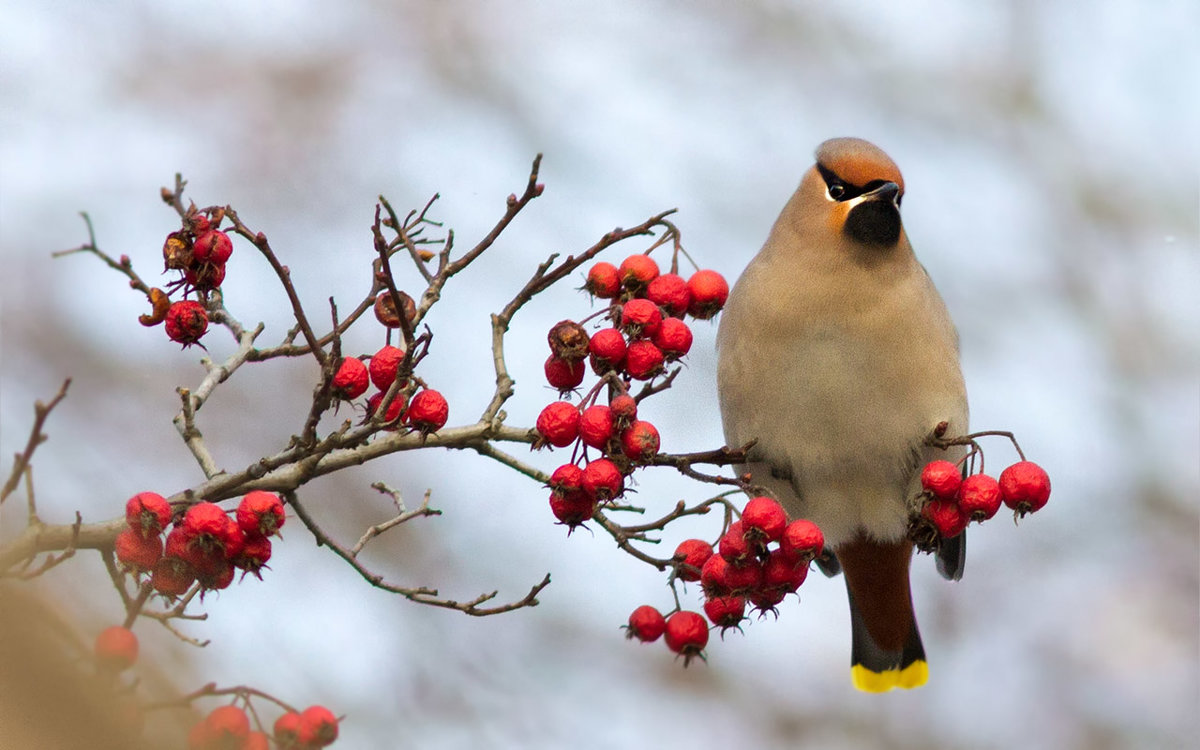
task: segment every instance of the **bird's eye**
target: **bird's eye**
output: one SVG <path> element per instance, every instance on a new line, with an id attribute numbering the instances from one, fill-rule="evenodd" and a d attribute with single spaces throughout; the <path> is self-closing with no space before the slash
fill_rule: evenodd
<path id="1" fill-rule="evenodd" d="M 845 196 L 846 192 L 845 186 L 839 183 L 833 183 L 828 186 L 828 194 L 833 200 L 838 201 L 842 200 Z"/>

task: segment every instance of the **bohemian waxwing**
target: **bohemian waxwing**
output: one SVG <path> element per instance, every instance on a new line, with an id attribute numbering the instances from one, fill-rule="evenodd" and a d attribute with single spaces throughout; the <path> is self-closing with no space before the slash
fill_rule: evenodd
<path id="1" fill-rule="evenodd" d="M 911 249 L 898 212 L 905 186 L 898 168 L 881 149 L 859 138 L 837 138 L 820 144 L 815 160 L 728 298 L 718 333 L 718 389 L 726 441 L 735 448 L 756 440 L 742 469 L 780 500 L 793 518 L 806 517 L 821 526 L 831 555 L 818 561 L 828 574 L 844 571 L 849 597 L 852 640 L 852 679 L 857 688 L 873 692 L 923 685 L 929 675 L 912 605 L 909 577 L 913 546 L 906 535 L 911 503 L 920 491 L 919 469 L 934 458 L 958 459 L 964 449 L 939 450 L 924 445 L 939 423 L 948 422 L 947 436 L 967 433 L 968 407 L 958 356 L 957 333 L 940 296 Z M 943 544 L 938 553 L 938 570 L 949 580 L 961 577 L 966 539 L 961 535 Z"/>

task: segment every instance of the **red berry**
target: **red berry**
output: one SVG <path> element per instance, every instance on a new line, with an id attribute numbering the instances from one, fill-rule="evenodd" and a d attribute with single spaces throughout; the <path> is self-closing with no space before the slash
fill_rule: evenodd
<path id="1" fill-rule="evenodd" d="M 627 628 L 627 638 L 636 638 L 642 642 L 647 643 L 656 641 L 662 635 L 666 628 L 666 618 L 655 608 L 648 605 L 641 605 L 632 612 L 629 618 Z"/>
<path id="2" fill-rule="evenodd" d="M 399 429 L 397 421 L 403 413 L 407 405 L 406 397 L 402 394 L 397 394 L 388 405 L 381 424 L 388 426 L 384 429 L 393 430 Z M 366 406 L 366 412 L 368 420 L 375 414 L 387 393 L 381 390 L 369 397 Z"/>
<path id="3" fill-rule="evenodd" d="M 579 435 L 585 445 L 607 452 L 608 445 L 614 436 L 614 422 L 609 406 L 596 404 L 583 411 L 579 425 Z"/>
<path id="4" fill-rule="evenodd" d="M 626 357 L 626 370 L 631 377 L 640 380 L 648 380 L 663 371 L 665 358 L 662 351 L 649 340 L 640 339 L 629 344 Z"/>
<path id="5" fill-rule="evenodd" d="M 194 235 L 201 235 L 209 231 L 211 227 L 211 222 L 208 216 L 202 213 L 197 212 L 185 217 L 184 225 L 185 229 L 189 228 Z"/>
<path id="6" fill-rule="evenodd" d="M 684 610 L 674 613 L 667 620 L 665 634 L 666 644 L 670 650 L 685 657 L 685 667 L 692 658 L 701 654 L 708 641 L 708 628 L 704 618 L 698 613 Z"/>
<path id="7" fill-rule="evenodd" d="M 1022 516 L 1039 510 L 1047 503 L 1051 490 L 1050 480 L 1047 474 L 1038 464 L 1028 461 L 1021 461 L 1006 468 L 999 478 L 999 485 L 1004 503 Z"/>
<path id="8" fill-rule="evenodd" d="M 654 259 L 647 255 L 638 254 L 627 257 L 621 264 L 618 270 L 621 282 L 625 288 L 635 292 L 641 291 L 659 275 L 659 268 Z"/>
<path id="9" fill-rule="evenodd" d="M 370 358 L 369 376 L 372 383 L 381 391 L 386 392 L 396 379 L 399 367 L 405 355 L 404 349 L 389 345 L 385 345 Z"/>
<path id="10" fill-rule="evenodd" d="M 718 546 L 719 554 L 732 564 L 737 565 L 748 561 L 753 557 L 754 548 L 746 536 L 743 521 L 734 521 L 720 539 Z"/>
<path id="11" fill-rule="evenodd" d="M 548 485 L 554 494 L 564 498 L 580 499 L 586 496 L 582 488 L 583 470 L 574 464 L 565 464 L 558 467 L 552 474 Z"/>
<path id="12" fill-rule="evenodd" d="M 649 283 L 646 290 L 646 298 L 662 308 L 669 316 L 681 316 L 686 313 L 690 305 L 691 295 L 685 280 L 676 274 L 668 273 L 657 276 Z"/>
<path id="13" fill-rule="evenodd" d="M 131 529 L 124 529 L 117 537 L 115 541 L 115 551 L 117 559 L 126 567 L 140 573 L 152 570 L 162 556 L 163 542 L 157 534 L 147 537 Z"/>
<path id="14" fill-rule="evenodd" d="M 271 558 L 272 552 L 272 544 L 269 538 L 261 536 L 248 537 L 242 550 L 232 562 L 234 566 L 256 576 L 261 579 L 261 570 Z"/>
<path id="15" fill-rule="evenodd" d="M 622 393 L 613 397 L 610 401 L 609 406 L 613 416 L 616 427 L 620 432 L 626 429 L 637 419 L 637 401 L 631 396 L 626 393 Z"/>
<path id="16" fill-rule="evenodd" d="M 219 541 L 226 535 L 229 524 L 231 520 L 223 508 L 211 502 L 201 502 L 189 507 L 182 520 L 182 527 L 185 533 L 193 539 L 206 536 Z"/>
<path id="17" fill-rule="evenodd" d="M 164 497 L 154 492 L 141 492 L 128 500 L 125 507 L 126 519 L 129 528 L 144 536 L 157 536 L 169 524 L 172 514 L 171 506 Z"/>
<path id="18" fill-rule="evenodd" d="M 705 562 L 701 568 L 700 577 L 701 586 L 706 596 L 721 596 L 729 593 L 731 589 L 727 583 L 727 570 L 733 566 L 722 554 L 713 554 Z"/>
<path id="19" fill-rule="evenodd" d="M 413 396 L 409 404 L 406 419 L 407 423 L 414 429 L 424 434 L 435 432 L 443 427 L 448 419 L 448 403 L 441 393 L 432 389 L 423 389 Z"/>
<path id="20" fill-rule="evenodd" d="M 332 390 L 335 397 L 348 400 L 357 398 L 367 391 L 369 383 L 369 375 L 367 367 L 360 359 L 352 357 L 343 359 L 332 381 Z"/>
<path id="21" fill-rule="evenodd" d="M 152 586 L 156 592 L 168 597 L 180 596 L 187 592 L 196 579 L 190 564 L 181 558 L 174 556 L 163 556 L 155 566 L 150 581 Z"/>
<path id="22" fill-rule="evenodd" d="M 549 384 L 561 392 L 568 392 L 580 385 L 585 374 L 585 366 L 583 361 L 570 362 L 551 355 L 546 361 L 544 367 L 545 375 Z"/>
<path id="23" fill-rule="evenodd" d="M 338 735 L 338 719 L 330 710 L 322 706 L 309 706 L 300 714 L 300 718 L 297 736 L 301 743 L 314 747 L 324 747 L 334 742 Z"/>
<path id="24" fill-rule="evenodd" d="M 558 358 L 573 362 L 581 360 L 588 355 L 589 345 L 589 337 L 586 331 L 580 324 L 570 320 L 563 320 L 552 327 L 548 335 L 548 341 L 552 354 Z"/>
<path id="25" fill-rule="evenodd" d="M 823 534 L 817 524 L 805 519 L 798 519 L 788 524 L 780 538 L 780 549 L 789 555 L 806 558 L 806 562 L 821 554 L 824 544 Z"/>
<path id="26" fill-rule="evenodd" d="M 935 498 L 947 500 L 954 500 L 962 481 L 960 468 L 952 462 L 945 460 L 935 460 L 926 465 L 922 470 L 920 480 L 923 488 Z"/>
<path id="27" fill-rule="evenodd" d="M 270 750 L 270 738 L 266 733 L 258 731 L 252 731 L 243 742 L 239 750 Z"/>
<path id="28" fill-rule="evenodd" d="M 589 343 L 590 361 L 593 370 L 596 374 L 601 375 L 610 370 L 620 370 L 625 360 L 627 348 L 625 338 L 617 328 L 605 328 L 595 333 L 591 338 Z"/>
<path id="29" fill-rule="evenodd" d="M 597 502 L 602 502 L 613 499 L 621 494 L 624 488 L 622 475 L 614 463 L 607 459 L 601 458 L 587 464 L 583 470 L 581 484 L 584 491 L 588 497 Z"/>
<path id="30" fill-rule="evenodd" d="M 273 737 L 280 748 L 295 748 L 299 745 L 300 717 L 299 712 L 287 712 L 276 719 L 273 728 Z"/>
<path id="31" fill-rule="evenodd" d="M 680 318 L 667 318 L 662 321 L 661 326 L 651 339 L 654 344 L 661 349 L 666 359 L 672 361 L 679 359 L 688 353 L 693 342 L 693 336 L 689 327 Z"/>
<path id="32" fill-rule="evenodd" d="M 637 421 L 621 433 L 622 450 L 629 459 L 638 462 L 648 461 L 659 453 L 660 445 L 660 435 L 652 423 L 645 421 Z"/>
<path id="33" fill-rule="evenodd" d="M 713 547 L 708 543 L 699 539 L 687 539 L 678 545 L 673 556 L 676 561 L 676 576 L 685 581 L 700 581 L 700 570 L 713 554 Z"/>
<path id="34" fill-rule="evenodd" d="M 214 558 L 208 566 L 197 569 L 197 579 L 203 588 L 211 590 L 222 590 L 231 585 L 235 577 L 235 568 L 232 563 L 220 558 Z"/>
<path id="35" fill-rule="evenodd" d="M 192 726 L 189 730 L 187 737 L 187 741 L 189 750 L 213 750 L 216 743 L 216 739 L 206 721 L 202 720 Z"/>
<path id="36" fill-rule="evenodd" d="M 776 587 L 762 587 L 747 593 L 748 602 L 753 605 L 758 612 L 763 613 L 775 610 L 776 606 L 782 602 L 788 592 L 782 588 Z"/>
<path id="37" fill-rule="evenodd" d="M 707 598 L 704 604 L 704 611 L 710 621 L 715 625 L 721 627 L 723 631 L 729 628 L 737 627 L 745 617 L 746 600 L 741 596 L 723 596 Z"/>
<path id="38" fill-rule="evenodd" d="M 621 283 L 620 273 L 615 265 L 602 261 L 592 266 L 588 273 L 584 288 L 593 296 L 603 299 L 610 299 L 615 298 L 619 295 Z"/>
<path id="39" fill-rule="evenodd" d="M 199 302 L 192 300 L 181 300 L 171 304 L 167 312 L 165 320 L 165 327 L 168 337 L 172 340 L 182 344 L 186 347 L 198 342 L 205 333 L 208 326 L 208 317 L 204 306 Z"/>
<path id="40" fill-rule="evenodd" d="M 226 268 L 223 264 L 205 263 L 204 264 L 189 266 L 184 269 L 184 281 L 199 290 L 210 290 L 220 287 L 226 275 Z"/>
<path id="41" fill-rule="evenodd" d="M 959 535 L 966 527 L 970 518 L 953 500 L 935 499 L 926 503 L 922 509 L 922 515 L 933 524 L 940 537 L 949 539 Z"/>
<path id="42" fill-rule="evenodd" d="M 714 317 L 724 305 L 728 297 L 729 287 L 722 275 L 712 270 L 699 270 L 689 278 L 687 285 L 691 295 L 691 302 L 689 308 L 689 314 L 698 319 L 708 319 Z"/>
<path id="43" fill-rule="evenodd" d="M 250 733 L 250 719 L 242 708 L 232 705 L 225 705 L 216 708 L 206 716 L 205 722 L 209 731 L 210 741 L 222 747 L 236 747 L 240 749 L 241 745 L 248 737 Z"/>
<path id="44" fill-rule="evenodd" d="M 246 535 L 272 536 L 285 524 L 285 513 L 282 501 L 276 494 L 260 490 L 255 490 L 245 494 L 236 511 L 237 523 Z"/>
<path id="45" fill-rule="evenodd" d="M 742 513 L 741 522 L 748 534 L 764 542 L 773 542 L 780 539 L 788 523 L 787 514 L 779 503 L 770 497 L 756 497 L 749 500 Z"/>
<path id="46" fill-rule="evenodd" d="M 961 484 L 958 494 L 958 504 L 962 511 L 976 521 L 984 521 L 994 516 L 1002 504 L 1002 495 L 999 484 L 996 479 L 988 475 L 979 473 L 967 477 Z"/>
<path id="47" fill-rule="evenodd" d="M 139 643 L 137 638 L 129 629 L 119 626 L 111 626 L 100 632 L 94 643 L 94 655 L 99 667 L 104 670 L 114 672 L 119 672 L 129 668 L 136 662 L 139 650 Z"/>
<path id="48" fill-rule="evenodd" d="M 536 422 L 536 428 L 543 441 L 555 447 L 565 447 L 573 443 L 578 438 L 581 416 L 579 409 L 575 406 L 567 402 L 557 401 L 546 406 L 539 415 Z"/>
<path id="49" fill-rule="evenodd" d="M 739 565 L 735 565 L 722 555 L 711 556 L 701 570 L 701 585 L 708 597 L 732 594 L 740 594 L 754 589 L 760 586 L 763 574 L 763 566 L 752 558 L 747 558 Z"/>
<path id="50" fill-rule="evenodd" d="M 596 508 L 596 502 L 584 493 L 575 494 L 571 493 L 560 494 L 556 491 L 551 493 L 549 502 L 552 512 L 558 521 L 572 529 L 592 518 Z"/>
<path id="51" fill-rule="evenodd" d="M 193 243 L 192 250 L 193 260 L 197 263 L 209 263 L 219 265 L 226 263 L 232 253 L 232 242 L 226 233 L 218 230 L 209 230 L 197 235 Z"/>
<path id="52" fill-rule="evenodd" d="M 808 567 L 808 561 L 780 549 L 772 551 L 763 569 L 763 580 L 762 587 L 767 589 L 778 588 L 787 593 L 795 592 L 807 577 Z"/>
<path id="53" fill-rule="evenodd" d="M 626 302 L 621 309 L 620 320 L 620 328 L 630 339 L 651 338 L 658 332 L 662 322 L 662 313 L 656 304 L 647 299 L 635 298 Z"/>

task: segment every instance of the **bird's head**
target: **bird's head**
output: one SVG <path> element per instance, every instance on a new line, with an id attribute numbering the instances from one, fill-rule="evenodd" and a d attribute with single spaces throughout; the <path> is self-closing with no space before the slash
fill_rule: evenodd
<path id="1" fill-rule="evenodd" d="M 855 243 L 882 249 L 894 247 L 903 236 L 899 208 L 904 192 L 904 182 L 898 167 L 881 149 L 869 142 L 858 138 L 837 138 L 823 142 L 816 151 L 816 163 L 805 176 L 800 191 L 810 209 L 824 216 L 826 229 Z"/>

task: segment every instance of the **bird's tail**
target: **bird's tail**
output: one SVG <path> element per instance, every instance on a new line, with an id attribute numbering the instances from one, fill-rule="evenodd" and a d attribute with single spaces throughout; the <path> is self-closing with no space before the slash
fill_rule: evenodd
<path id="1" fill-rule="evenodd" d="M 852 677 L 855 687 L 866 692 L 883 692 L 896 688 L 916 688 L 928 680 L 928 668 L 912 605 L 909 581 L 909 567 L 913 547 L 907 541 L 885 544 L 860 538 L 837 548 L 837 554 L 846 578 L 852 626 Z"/>

